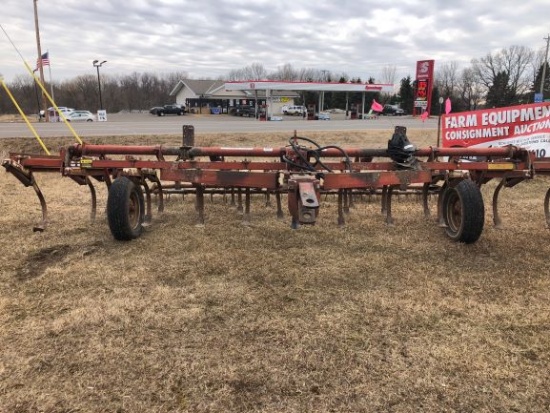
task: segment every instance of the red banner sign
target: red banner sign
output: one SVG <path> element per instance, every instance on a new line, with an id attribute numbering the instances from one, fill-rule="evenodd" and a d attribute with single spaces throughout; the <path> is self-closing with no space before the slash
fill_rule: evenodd
<path id="1" fill-rule="evenodd" d="M 511 145 L 523 147 L 535 152 L 538 157 L 550 156 L 550 102 L 540 103 L 482 110 L 476 111 L 447 114 L 442 116 L 442 147 L 498 147 Z"/>

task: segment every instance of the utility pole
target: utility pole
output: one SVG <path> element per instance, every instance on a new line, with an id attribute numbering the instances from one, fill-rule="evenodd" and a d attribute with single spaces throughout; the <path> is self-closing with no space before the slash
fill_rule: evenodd
<path id="1" fill-rule="evenodd" d="M 40 39 L 39 26 L 38 20 L 37 1 L 39 0 L 33 0 L 34 8 L 35 29 L 38 55 L 38 59 L 37 62 L 39 70 L 40 76 L 40 81 L 43 87 L 45 85 L 44 78 L 44 72 L 42 62 L 42 55 Z M 47 108 L 47 101 L 45 98 L 44 92 L 42 90 L 42 103 L 43 109 L 45 113 L 45 118 L 46 122 L 49 121 L 49 116 Z"/>
<path id="2" fill-rule="evenodd" d="M 546 69 L 548 57 L 549 48 L 550 40 L 550 34 L 548 34 L 546 38 L 542 38 L 547 41 L 545 56 L 543 64 L 542 76 L 540 86 L 540 94 L 544 97 L 543 92 L 544 94 L 544 87 L 546 75 Z"/>

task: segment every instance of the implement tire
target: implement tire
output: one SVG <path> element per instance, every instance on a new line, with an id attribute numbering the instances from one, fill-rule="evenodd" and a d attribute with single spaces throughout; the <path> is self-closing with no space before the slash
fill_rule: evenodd
<path id="1" fill-rule="evenodd" d="M 446 233 L 452 240 L 469 244 L 476 242 L 479 238 L 483 230 L 485 214 L 483 198 L 479 188 L 473 181 L 465 179 L 461 181 L 457 184 L 446 188 L 442 195 L 442 213 L 444 222 L 446 225 Z"/>
<path id="2" fill-rule="evenodd" d="M 139 237 L 143 231 L 144 213 L 144 196 L 141 187 L 126 177 L 118 177 L 112 184 L 108 192 L 107 209 L 108 222 L 110 230 L 115 239 L 123 241 L 128 241 Z"/>

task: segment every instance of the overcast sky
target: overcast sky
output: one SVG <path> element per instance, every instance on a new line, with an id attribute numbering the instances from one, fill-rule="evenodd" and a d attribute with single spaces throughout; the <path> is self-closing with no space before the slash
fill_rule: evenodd
<path id="1" fill-rule="evenodd" d="M 389 65 L 397 68 L 397 83 L 404 75 L 414 77 L 416 60 L 434 59 L 436 72 L 439 65 L 455 61 L 462 67 L 467 66 L 471 60 L 513 45 L 526 46 L 536 51 L 545 50 L 546 42 L 543 38 L 550 32 L 550 0 L 352 0 L 253 0 L 130 0 L 37 0 L 42 52 L 49 51 L 53 81 L 59 81 L 86 74 L 96 74 L 92 64 L 93 59 L 107 60 L 100 73 L 107 75 L 153 72 L 159 73 L 184 72 L 194 79 L 208 78 L 214 79 L 255 63 L 260 63 L 270 72 L 287 63 L 297 69 L 310 68 L 346 74 L 366 80 L 371 76 L 380 81 L 381 68 Z M 26 60 L 34 69 L 37 53 L 33 0 L 0 0 L 0 23 Z M 0 30 L 0 72 L 8 82 L 26 73 L 23 63 L 4 32 Z"/>

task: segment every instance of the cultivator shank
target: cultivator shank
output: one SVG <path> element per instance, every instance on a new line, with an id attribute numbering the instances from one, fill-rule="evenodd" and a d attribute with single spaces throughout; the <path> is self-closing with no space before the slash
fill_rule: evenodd
<path id="1" fill-rule="evenodd" d="M 382 209 L 387 224 L 392 224 L 391 200 L 395 193 L 415 193 L 421 197 L 425 216 L 429 216 L 428 195 L 438 193 L 438 217 L 440 225 L 452 239 L 463 242 L 475 242 L 480 236 L 483 226 L 484 206 L 479 187 L 493 179 L 501 179 L 493 197 L 493 214 L 496 226 L 501 222 L 498 213 L 498 195 L 503 187 L 511 187 L 535 175 L 550 173 L 550 160 L 536 160 L 528 151 L 515 147 L 491 148 L 444 148 L 432 147 L 417 149 L 409 155 L 415 161 L 407 165 L 396 161 L 392 152 L 384 149 L 346 148 L 333 145 L 321 146 L 309 139 L 293 136 L 287 146 L 260 148 L 218 147 L 198 147 L 194 145 L 193 127 L 185 125 L 182 147 L 155 146 L 76 144 L 62 148 L 58 156 L 13 154 L 1 164 L 25 186 L 33 186 L 42 206 L 42 221 L 35 229 L 44 230 L 47 220 L 46 202 L 34 178 L 35 173 L 54 172 L 70 178 L 80 185 L 87 185 L 91 191 L 93 219 L 96 209 L 96 195 L 93 181 L 104 182 L 109 189 L 107 213 L 111 231 L 116 239 L 126 240 L 138 237 L 152 218 L 152 197 L 157 196 L 159 212 L 164 209 L 164 193 L 194 194 L 199 225 L 205 223 L 205 194 L 230 194 L 232 205 L 237 198 L 245 223 L 250 222 L 251 196 L 259 194 L 266 197 L 266 204 L 275 195 L 278 217 L 283 215 L 281 197 L 286 195 L 292 228 L 315 223 L 320 211 L 322 194 L 333 193 L 338 196 L 338 223 L 344 226 L 344 219 L 355 194 L 380 195 Z M 544 200 L 545 217 L 550 226 L 550 189 Z M 397 127 L 395 133 L 406 133 L 405 128 Z"/>

